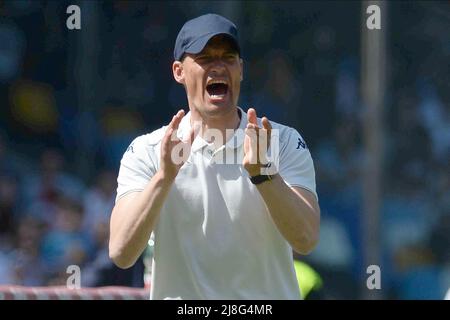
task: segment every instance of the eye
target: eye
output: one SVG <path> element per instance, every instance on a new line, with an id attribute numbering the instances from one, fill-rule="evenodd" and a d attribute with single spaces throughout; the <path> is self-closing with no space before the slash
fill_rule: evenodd
<path id="1" fill-rule="evenodd" d="M 226 54 L 225 57 L 226 60 L 231 61 L 231 62 L 235 60 L 236 56 L 235 54 L 231 53 L 230 54 Z"/>
<path id="2" fill-rule="evenodd" d="M 200 55 L 202 56 L 197 56 L 195 60 L 196 61 L 199 63 L 207 62 L 209 59 L 209 57 L 205 55 Z"/>

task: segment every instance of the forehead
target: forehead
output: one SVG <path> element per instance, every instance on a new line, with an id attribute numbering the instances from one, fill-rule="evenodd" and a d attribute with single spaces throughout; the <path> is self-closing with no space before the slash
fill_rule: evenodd
<path id="1" fill-rule="evenodd" d="M 233 40 L 227 36 L 225 35 L 216 35 L 210 39 L 204 48 L 204 49 L 200 52 L 203 53 L 214 50 L 223 50 L 229 52 L 229 51 L 234 52 L 238 52 L 237 48 Z"/>

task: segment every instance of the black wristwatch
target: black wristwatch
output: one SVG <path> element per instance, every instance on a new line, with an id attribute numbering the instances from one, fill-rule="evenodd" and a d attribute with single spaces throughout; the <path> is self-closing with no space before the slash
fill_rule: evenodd
<path id="1" fill-rule="evenodd" d="M 273 179 L 273 175 L 258 175 L 254 176 L 250 176 L 250 181 L 254 184 L 256 185 L 261 183 L 265 181 L 271 180 Z"/>

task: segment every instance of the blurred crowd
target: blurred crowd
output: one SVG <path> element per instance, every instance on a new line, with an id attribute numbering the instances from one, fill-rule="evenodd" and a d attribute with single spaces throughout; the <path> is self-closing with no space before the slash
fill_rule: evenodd
<path id="1" fill-rule="evenodd" d="M 107 169 L 100 169 L 94 179 L 94 183 L 87 185 L 75 175 L 65 170 L 65 158 L 58 149 L 45 149 L 37 162 L 24 160 L 14 154 L 2 138 L 0 145 L 0 284 L 19 284 L 27 286 L 58 285 L 65 285 L 68 277 L 68 266 L 73 265 L 81 266 L 82 286 L 124 285 L 143 286 L 142 268 L 125 272 L 114 267 L 108 255 L 109 217 L 114 203 L 116 180 L 116 173 Z"/>
<path id="2" fill-rule="evenodd" d="M 65 27 L 67 1 L 5 1 L 0 4 L 0 197 L 0 284 L 41 285 L 64 285 L 67 278 L 66 267 L 74 264 L 81 267 L 82 286 L 124 285 L 143 286 L 143 258 L 131 269 L 124 271 L 114 267 L 108 256 L 109 215 L 114 204 L 117 174 L 121 156 L 134 137 L 165 124 L 179 107 L 187 108 L 183 88 L 173 81 L 171 73 L 172 49 L 177 32 L 186 19 L 207 12 L 217 12 L 229 17 L 239 25 L 243 49 L 244 75 L 239 104 L 245 109 L 251 106 L 270 119 L 298 128 L 309 146 L 316 168 L 317 189 L 322 212 L 320 244 L 310 256 L 302 257 L 323 277 L 325 298 L 360 298 L 367 277 L 362 233 L 363 181 L 367 153 L 364 144 L 364 108 L 360 94 L 360 2 L 216 2 L 194 1 L 186 2 L 93 1 L 85 11 L 82 6 L 83 21 L 97 21 L 96 27 L 69 32 Z M 389 5 L 388 82 L 383 115 L 383 134 L 382 192 L 379 231 L 383 297 L 403 299 L 442 299 L 450 283 L 450 100 L 450 48 L 448 3 L 393 2 Z M 81 35 L 88 34 L 91 44 L 89 60 L 79 60 L 86 48 Z"/>

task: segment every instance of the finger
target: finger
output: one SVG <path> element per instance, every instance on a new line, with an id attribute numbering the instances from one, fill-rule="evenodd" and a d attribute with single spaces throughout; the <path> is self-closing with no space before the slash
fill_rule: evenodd
<path id="1" fill-rule="evenodd" d="M 269 133 L 270 131 L 272 128 L 272 127 L 268 119 L 266 118 L 268 117 L 263 117 L 262 120 L 262 124 L 263 128 L 267 130 Z"/>
<path id="2" fill-rule="evenodd" d="M 258 133 L 258 163 L 265 164 L 267 163 L 267 152 L 269 148 L 270 140 L 269 131 L 265 129 L 261 129 Z"/>
<path id="3" fill-rule="evenodd" d="M 257 143 L 258 145 L 258 140 L 256 130 L 247 128 L 246 130 L 245 128 L 245 133 L 247 141 L 247 150 L 249 158 L 250 164 L 257 164 L 258 162 L 258 148 Z"/>
<path id="4" fill-rule="evenodd" d="M 167 127 L 167 128 L 164 139 L 166 141 L 175 141 L 176 139 L 176 133 L 180 122 L 184 115 L 184 110 L 179 110 L 176 115 L 173 116 L 171 121 Z"/>
<path id="5" fill-rule="evenodd" d="M 271 131 L 272 127 L 267 117 L 263 117 L 262 120 L 262 124 L 263 128 L 267 131 L 267 144 L 268 148 L 270 146 L 271 138 Z"/>
<path id="6" fill-rule="evenodd" d="M 248 123 L 246 128 L 249 129 L 257 130 L 260 128 L 256 127 L 258 126 L 251 123 Z"/>
<path id="7" fill-rule="evenodd" d="M 175 120 L 176 116 L 174 115 L 171 120 L 169 124 L 168 124 L 166 129 L 165 136 L 170 136 L 171 132 L 169 135 L 169 131 L 173 129 L 173 124 Z"/>
<path id="8" fill-rule="evenodd" d="M 245 128 L 245 133 L 251 137 L 253 139 L 258 139 L 258 137 L 260 133 L 260 128 L 253 124 L 249 123 L 248 122 L 246 129 Z"/>
<path id="9" fill-rule="evenodd" d="M 175 130 L 177 130 L 180 123 L 185 114 L 184 111 L 185 110 L 179 110 L 175 116 L 174 117 L 171 123 L 172 126 L 171 127 Z"/>
<path id="10" fill-rule="evenodd" d="M 170 141 L 172 135 L 174 131 L 173 128 L 169 127 L 166 131 L 165 135 L 163 139 L 163 145 L 166 145 L 168 141 Z"/>
<path id="11" fill-rule="evenodd" d="M 257 126 L 257 117 L 255 109 L 251 108 L 249 108 L 247 112 L 247 114 L 248 122 Z"/>

